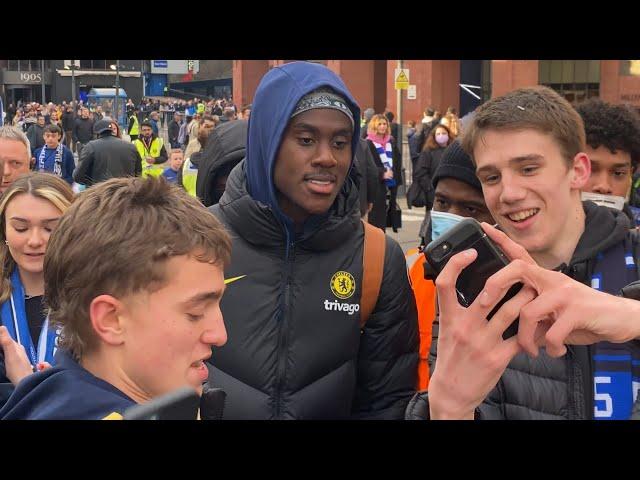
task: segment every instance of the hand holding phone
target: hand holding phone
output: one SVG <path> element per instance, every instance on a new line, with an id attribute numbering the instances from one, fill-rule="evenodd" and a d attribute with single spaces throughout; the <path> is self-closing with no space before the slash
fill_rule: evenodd
<path id="1" fill-rule="evenodd" d="M 482 304 L 483 295 L 466 308 L 460 304 L 456 283 L 462 272 L 478 259 L 478 252 L 474 249 L 467 249 L 451 257 L 436 279 L 440 325 L 435 369 L 429 384 L 430 414 L 432 419 L 474 419 L 474 408 L 482 403 L 496 385 L 514 356 L 523 351 L 516 336 L 503 340 L 504 333 L 522 308 L 535 298 L 535 292 L 527 286 L 498 310 L 489 323 L 486 319 L 498 301 L 499 297 L 487 305 Z"/>
<path id="2" fill-rule="evenodd" d="M 579 282 L 557 271 L 548 270 L 538 265 L 523 247 L 509 239 L 503 232 L 483 223 L 482 228 L 487 234 L 513 261 L 492 278 L 487 284 L 478 305 L 490 305 L 501 296 L 504 286 L 519 280 L 526 285 L 525 289 L 532 289 L 537 297 L 520 310 L 520 323 L 518 331 L 518 343 L 530 356 L 537 356 L 539 347 L 544 346 L 547 354 L 555 358 L 566 354 L 566 345 L 588 345 L 602 341 L 621 343 L 640 338 L 640 295 L 631 291 L 636 286 L 632 284 L 622 289 L 623 298 L 601 292 Z"/>
<path id="3" fill-rule="evenodd" d="M 477 253 L 477 258 L 461 272 L 456 281 L 456 292 L 460 304 L 465 307 L 471 306 L 479 294 L 483 291 L 486 281 L 510 262 L 499 246 L 490 239 L 476 220 L 472 218 L 465 218 L 428 245 L 425 249 L 425 256 L 430 266 L 439 274 L 454 255 L 468 249 L 475 249 Z M 522 287 L 522 283 L 517 283 L 510 288 L 505 295 L 489 313 L 486 318 L 490 320 L 500 308 L 504 304 L 518 293 Z M 504 340 L 517 334 L 518 328 L 518 321 L 516 318 L 503 335 Z"/>

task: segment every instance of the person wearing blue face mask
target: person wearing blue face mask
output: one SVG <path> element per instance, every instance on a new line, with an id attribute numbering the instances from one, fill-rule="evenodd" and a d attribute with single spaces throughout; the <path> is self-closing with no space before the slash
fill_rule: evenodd
<path id="1" fill-rule="evenodd" d="M 495 223 L 485 203 L 481 186 L 470 158 L 463 150 L 457 139 L 445 149 L 433 177 L 432 184 L 434 191 L 433 209 L 429 212 L 431 220 L 431 237 L 433 241 L 464 218 L 471 217 L 480 222 Z M 433 362 L 435 352 L 429 353 L 432 345 L 436 343 L 438 332 L 438 324 L 435 318 L 435 287 L 433 279 L 425 278 L 425 259 L 423 253 L 419 252 L 406 257 L 418 312 L 420 340 L 419 352 L 420 356 L 418 389 L 423 390 L 428 388 L 429 370 Z"/>

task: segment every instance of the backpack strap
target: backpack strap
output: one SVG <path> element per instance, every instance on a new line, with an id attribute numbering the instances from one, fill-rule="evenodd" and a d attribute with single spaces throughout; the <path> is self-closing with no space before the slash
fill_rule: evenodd
<path id="1" fill-rule="evenodd" d="M 363 263 L 363 270 L 362 291 L 360 305 L 360 328 L 364 327 L 377 302 L 382 282 L 386 241 L 384 232 L 379 228 L 375 227 L 364 221 L 363 220 L 364 234 Z"/>

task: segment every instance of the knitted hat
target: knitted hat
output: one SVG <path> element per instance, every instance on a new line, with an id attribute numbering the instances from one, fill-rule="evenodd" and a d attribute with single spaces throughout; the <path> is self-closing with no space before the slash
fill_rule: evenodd
<path id="1" fill-rule="evenodd" d="M 468 154 L 465 153 L 461 146 L 459 141 L 455 139 L 445 150 L 442 155 L 440 162 L 432 179 L 432 183 L 435 189 L 440 178 L 453 178 L 468 184 L 478 190 L 482 189 L 479 179 L 477 177 L 475 168 Z"/>

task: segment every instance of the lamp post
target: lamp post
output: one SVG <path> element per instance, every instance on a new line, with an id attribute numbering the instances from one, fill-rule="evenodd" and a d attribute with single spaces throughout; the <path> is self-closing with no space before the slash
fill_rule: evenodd
<path id="1" fill-rule="evenodd" d="M 119 108 L 119 60 L 116 60 L 116 65 L 110 65 L 110 68 L 116 72 L 116 77 L 115 90 L 116 88 L 115 97 L 114 107 L 115 113 L 115 118 L 117 123 L 120 123 Z"/>
<path id="2" fill-rule="evenodd" d="M 44 64 L 44 60 L 41 60 L 41 86 L 42 100 L 42 104 L 45 105 L 46 104 L 45 93 L 45 77 Z"/>
<path id="3" fill-rule="evenodd" d="M 75 70 L 79 69 L 80 65 L 76 65 L 75 60 L 72 60 L 70 64 L 65 64 L 64 68 L 72 71 L 72 102 L 74 110 L 75 110 L 76 104 L 76 96 L 75 75 Z"/>
<path id="4" fill-rule="evenodd" d="M 402 160 L 403 156 L 403 106 L 402 102 L 403 98 L 403 90 L 398 88 L 396 102 L 397 100 L 397 120 L 398 128 L 397 133 L 398 137 L 396 140 L 400 153 L 400 158 L 401 160 L 400 167 L 401 171 L 403 168 L 403 164 Z M 398 60 L 398 69 L 404 69 L 404 60 Z M 404 191 L 404 183 L 402 186 L 402 191 Z M 389 129 L 392 127 L 389 125 Z"/>

